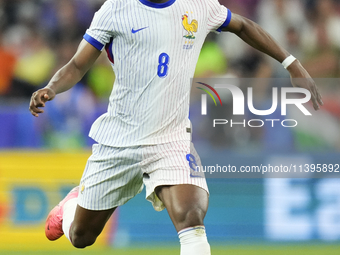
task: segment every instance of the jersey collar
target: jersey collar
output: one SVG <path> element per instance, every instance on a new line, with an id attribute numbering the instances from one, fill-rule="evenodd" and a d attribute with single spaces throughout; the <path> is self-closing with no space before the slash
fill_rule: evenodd
<path id="1" fill-rule="evenodd" d="M 147 6 L 154 8 L 164 8 L 172 5 L 176 0 L 168 0 L 167 2 L 163 3 L 154 3 L 147 0 L 139 0 L 141 3 Z"/>

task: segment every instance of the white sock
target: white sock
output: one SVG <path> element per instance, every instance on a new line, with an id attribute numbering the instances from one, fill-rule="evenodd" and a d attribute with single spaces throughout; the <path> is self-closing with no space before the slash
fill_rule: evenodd
<path id="1" fill-rule="evenodd" d="M 209 255 L 211 254 L 210 250 L 210 246 L 208 242 L 204 226 L 198 226 L 194 227 L 188 228 L 182 230 L 178 232 L 179 237 L 181 246 L 181 250 L 180 255 Z"/>
<path id="2" fill-rule="evenodd" d="M 68 240 L 72 243 L 71 239 L 70 238 L 70 228 L 74 219 L 76 209 L 77 205 L 77 198 L 72 198 L 74 199 L 71 199 L 64 204 L 63 211 L 63 217 L 62 228 L 64 233 Z"/>

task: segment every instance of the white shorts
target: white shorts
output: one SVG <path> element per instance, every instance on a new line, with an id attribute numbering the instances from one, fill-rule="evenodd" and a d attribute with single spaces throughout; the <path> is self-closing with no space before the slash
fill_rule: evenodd
<path id="1" fill-rule="evenodd" d="M 155 194 L 155 189 L 157 186 L 170 185 L 191 184 L 200 187 L 208 192 L 207 184 L 204 177 L 192 174 L 196 165 L 201 166 L 201 162 L 199 157 L 191 142 L 187 141 L 178 141 L 164 144 L 118 148 L 97 144 L 93 145 L 93 152 L 88 161 L 80 183 L 80 191 L 78 200 L 78 204 L 85 209 L 94 210 L 104 210 L 116 207 L 122 205 L 142 191 L 144 184 L 146 187 L 146 199 L 152 203 L 155 210 L 160 211 L 165 208 L 163 204 Z"/>

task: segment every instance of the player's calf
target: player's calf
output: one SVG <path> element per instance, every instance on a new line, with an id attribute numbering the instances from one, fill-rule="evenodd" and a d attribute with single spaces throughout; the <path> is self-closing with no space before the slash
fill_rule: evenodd
<path id="1" fill-rule="evenodd" d="M 99 234 L 94 233 L 91 231 L 87 230 L 87 229 L 80 226 L 73 226 L 73 224 L 70 230 L 70 240 L 73 246 L 77 248 L 82 249 L 88 246 L 90 246 L 94 244 Z"/>
<path id="2" fill-rule="evenodd" d="M 172 215 L 173 213 L 172 219 L 176 229 L 179 231 L 184 229 L 187 228 L 204 225 L 203 221 L 206 214 L 206 210 L 200 207 L 193 207 L 189 208 L 183 207 L 178 207 L 173 209 Z"/>
<path id="3" fill-rule="evenodd" d="M 79 248 L 84 248 L 93 244 L 94 244 L 97 238 L 102 231 L 106 223 L 116 208 L 105 210 L 97 210 L 99 211 L 85 209 L 78 205 L 76 210 L 74 219 L 70 226 L 68 231 L 69 235 L 66 235 L 71 242 L 74 247 Z"/>

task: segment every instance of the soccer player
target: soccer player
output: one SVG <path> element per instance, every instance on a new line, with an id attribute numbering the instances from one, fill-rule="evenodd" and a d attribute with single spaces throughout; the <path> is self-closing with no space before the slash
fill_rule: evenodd
<path id="1" fill-rule="evenodd" d="M 210 247 L 208 243 L 203 222 L 208 206 L 208 190 L 205 179 L 191 176 L 189 164 L 193 162 L 200 165 L 200 160 L 191 143 L 191 129 L 188 117 L 189 109 L 190 80 L 193 76 L 196 64 L 201 48 L 208 33 L 226 31 L 234 33 L 250 45 L 281 62 L 293 78 L 306 78 L 298 84 L 292 84 L 308 89 L 312 95 L 312 101 L 316 111 L 322 103 L 321 96 L 309 75 L 297 60 L 275 42 L 270 35 L 253 22 L 230 11 L 215 0 L 107 0 L 95 15 L 91 25 L 73 58 L 54 75 L 46 87 L 35 92 L 32 96 L 29 109 L 35 117 L 44 112 L 41 108 L 58 94 L 71 88 L 83 77 L 105 48 L 116 76 L 107 113 L 99 117 L 93 124 L 89 135 L 97 142 L 88 161 L 79 186 L 71 191 L 50 213 L 46 221 L 45 233 L 48 239 L 55 240 L 64 234 L 76 248 L 83 248 L 93 244 L 109 218 L 117 207 L 122 205 L 141 191 L 144 183 L 146 187 L 146 197 L 153 205 L 156 210 L 166 209 L 178 233 L 181 246 L 181 255 L 210 255 Z"/>

